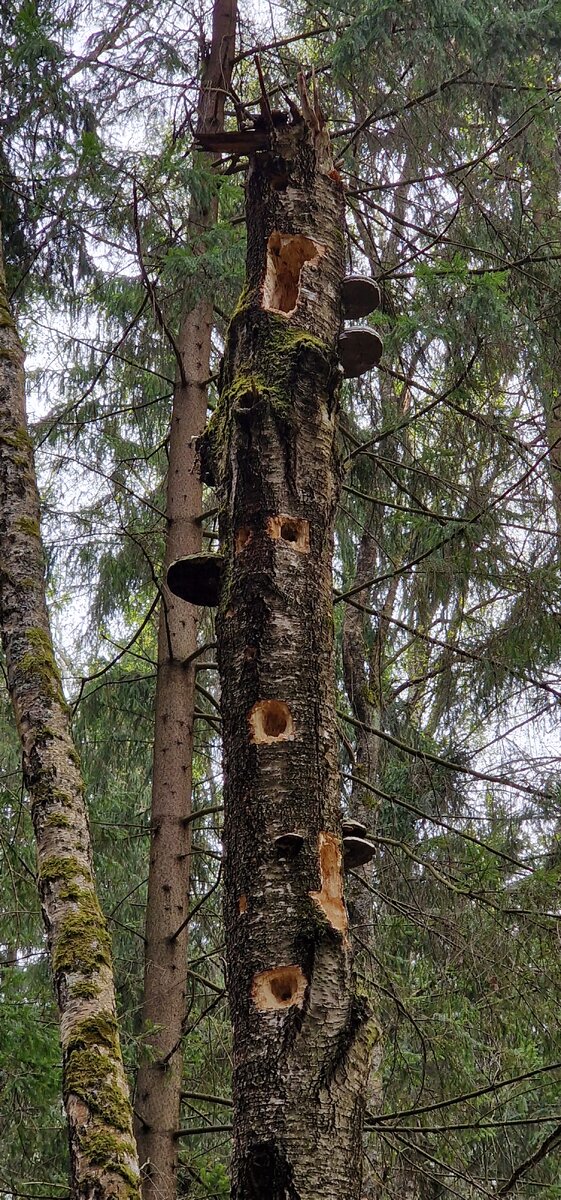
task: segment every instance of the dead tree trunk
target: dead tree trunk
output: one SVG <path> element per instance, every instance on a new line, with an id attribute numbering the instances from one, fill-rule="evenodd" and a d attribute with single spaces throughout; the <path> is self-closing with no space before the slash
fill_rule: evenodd
<path id="1" fill-rule="evenodd" d="M 182 1076 L 182 1036 L 187 1004 L 187 923 L 190 871 L 190 829 L 194 712 L 195 664 L 193 657 L 197 644 L 197 610 L 174 597 L 164 584 L 159 630 L 155 717 L 150 860 L 147 905 L 143 1020 L 146 1031 L 147 1055 L 138 1072 L 136 1095 L 136 1133 L 140 1159 L 144 1169 L 143 1200 L 171 1200 L 175 1197 Z M 204 298 L 183 318 L 177 342 L 183 370 L 175 385 L 170 433 L 167 508 L 166 566 L 179 557 L 197 552 L 201 547 L 202 488 L 194 460 L 194 439 L 202 432 L 206 419 L 213 310 L 212 300 Z M 199 130 L 217 132 L 223 127 L 225 95 L 230 85 L 235 46 L 236 0 L 215 0 L 211 45 L 202 80 L 198 108 Z M 217 200 L 213 197 L 205 207 L 193 200 L 189 220 L 195 247 L 217 218 Z"/>
<path id="2" fill-rule="evenodd" d="M 38 883 L 61 1022 L 64 1102 L 68 1121 L 73 1195 L 82 1200 L 129 1200 L 139 1196 L 139 1172 L 132 1128 L 132 1114 L 118 1036 L 110 940 L 95 888 L 90 835 L 81 774 L 53 650 L 45 596 L 44 560 L 39 523 L 39 501 L 32 448 L 26 425 L 23 350 L 8 306 L 0 249 L 0 621 L 9 690 L 22 747 L 24 782 L 29 795 L 38 853 Z"/>
<path id="3" fill-rule="evenodd" d="M 357 1200 L 360 1194 L 362 1120 L 371 1041 L 375 1036 L 367 999 L 354 984 L 343 885 L 335 712 L 331 557 L 340 472 L 334 446 L 340 373 L 337 354 L 344 255 L 343 192 L 317 105 L 312 109 L 303 93 L 304 120 L 295 116 L 291 126 L 269 121 L 269 148 L 252 156 L 247 194 L 247 285 L 231 324 L 225 355 L 220 402 L 207 434 L 221 504 L 221 539 L 225 563 L 217 625 L 222 696 L 225 808 L 225 915 L 229 993 L 234 1035 L 234 1143 L 232 1197 L 238 1200 Z"/>

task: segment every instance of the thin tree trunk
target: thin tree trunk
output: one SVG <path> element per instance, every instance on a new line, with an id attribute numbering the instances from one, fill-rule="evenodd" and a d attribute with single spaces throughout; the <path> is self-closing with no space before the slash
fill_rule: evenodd
<path id="1" fill-rule="evenodd" d="M 375 730 L 382 727 L 383 705 L 382 676 L 385 643 L 387 634 L 387 620 L 393 609 L 399 576 L 395 577 L 388 588 L 372 649 L 368 649 L 365 634 L 365 615 L 357 605 L 368 604 L 370 587 L 355 595 L 355 605 L 347 605 L 343 622 L 342 641 L 343 676 L 348 699 L 357 725 L 355 729 L 356 760 L 354 764 L 350 816 L 367 826 L 367 837 L 377 831 L 379 806 L 367 786 L 379 784 L 380 740 Z M 376 864 L 375 859 L 356 869 L 348 889 L 350 923 L 356 964 L 362 980 L 369 993 L 374 1009 L 377 972 L 375 954 L 376 944 L 373 888 Z M 354 586 L 374 577 L 379 555 L 376 525 L 373 519 L 371 526 L 364 529 L 360 544 Z M 383 1100 L 381 1071 L 383 1046 L 381 1036 L 371 1059 L 367 1090 L 367 1103 L 370 1114 L 381 1111 Z M 374 1200 L 379 1196 L 377 1167 L 366 1152 L 363 1173 L 363 1200 Z"/>
<path id="2" fill-rule="evenodd" d="M 544 314 L 538 322 L 539 334 L 538 348 L 534 369 L 538 395 L 542 405 L 545 437 L 549 451 L 548 467 L 558 535 L 561 534 L 561 400 L 559 390 L 559 365 L 561 361 L 561 345 L 557 318 L 544 306 Z M 532 223 L 543 238 L 544 246 L 551 245 L 558 235 L 559 225 L 559 209 L 558 200 L 560 177 L 558 155 L 554 154 L 537 172 L 532 163 L 528 164 L 531 185 Z M 543 279 L 534 267 L 538 303 L 543 300 L 543 284 L 553 291 L 558 280 L 558 264 L 554 263 L 543 266 Z M 558 543 L 558 557 L 561 558 L 561 537 Z"/>
<path id="3" fill-rule="evenodd" d="M 159 627 L 152 799 L 151 840 L 147 905 L 143 1018 L 147 1055 L 138 1072 L 136 1095 L 136 1135 L 144 1178 L 143 1200 L 171 1200 L 175 1197 L 182 1074 L 182 1035 L 187 1003 L 187 913 L 189 897 L 192 769 L 194 717 L 195 662 L 192 657 L 197 645 L 197 609 L 174 597 L 164 585 Z M 165 564 L 201 549 L 202 487 L 196 470 L 194 440 L 202 432 L 206 418 L 213 310 L 212 300 L 203 299 L 182 318 L 178 344 L 183 370 L 175 385 L 170 433 Z M 235 47 L 236 0 L 215 0 L 211 46 L 202 77 L 198 109 L 199 131 L 216 132 L 223 128 L 225 93 L 229 90 Z M 189 222 L 195 248 L 199 237 L 216 222 L 218 202 L 213 197 L 205 207 L 192 201 Z"/>
<path id="4" fill-rule="evenodd" d="M 54 654 L 45 597 L 44 558 L 39 525 L 39 501 L 32 448 L 26 425 L 23 352 L 8 304 L 0 250 L 0 619 L 9 690 L 22 747 L 24 782 L 29 795 L 38 853 L 38 884 L 60 1015 L 63 1065 L 63 1093 L 68 1122 L 73 1195 L 84 1200 L 139 1197 L 139 1171 L 132 1129 L 132 1115 L 118 1037 L 110 939 L 95 889 L 91 842 L 81 774 Z"/>
<path id="5" fill-rule="evenodd" d="M 378 806 L 367 784 L 377 784 L 380 741 L 374 730 L 380 727 L 382 701 L 379 668 L 381 657 L 382 628 L 378 625 L 373 655 L 369 654 L 365 637 L 365 616 L 358 605 L 369 603 L 369 588 L 355 596 L 356 605 L 346 605 L 342 635 L 342 656 L 345 687 L 354 718 L 358 723 L 355 729 L 355 758 L 351 799 L 351 817 L 365 824 L 369 832 L 375 832 Z M 369 888 L 372 883 L 374 866 L 372 861 L 357 869 L 358 880 L 352 882 L 349 888 L 349 909 L 356 961 L 361 971 L 371 983 L 373 977 L 371 951 L 374 947 L 374 918 L 372 894 Z M 365 528 L 360 543 L 354 586 L 373 578 L 378 558 L 378 547 L 371 528 Z"/>
<path id="6" fill-rule="evenodd" d="M 340 289 L 344 268 L 343 193 L 317 107 L 312 109 L 303 90 L 304 120 L 268 128 L 270 149 L 253 157 L 249 173 L 247 286 L 229 330 L 220 402 L 209 429 L 221 506 L 221 539 L 226 561 L 217 624 L 222 697 L 225 809 L 225 914 L 228 985 L 234 1037 L 234 1142 L 232 1196 L 237 1200 L 356 1200 L 360 1194 L 364 1098 L 372 1040 L 377 1037 L 367 999 L 354 984 L 343 888 L 335 711 L 331 556 L 340 475 L 334 448 L 339 374 L 336 345 L 340 326 Z"/>

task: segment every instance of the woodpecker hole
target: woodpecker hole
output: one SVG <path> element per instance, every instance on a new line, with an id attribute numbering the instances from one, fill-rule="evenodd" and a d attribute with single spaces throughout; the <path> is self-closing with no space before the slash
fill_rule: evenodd
<path id="1" fill-rule="evenodd" d="M 253 537 L 253 531 L 247 527 L 240 527 L 235 535 L 235 550 L 236 554 L 240 553 L 251 541 Z"/>
<path id="2" fill-rule="evenodd" d="M 254 390 L 252 391 L 248 391 L 241 396 L 240 397 L 236 406 L 236 411 L 240 414 L 247 414 L 252 412 L 260 401 L 261 397 L 258 391 Z"/>
<path id="3" fill-rule="evenodd" d="M 309 553 L 310 548 L 309 535 L 309 522 L 305 519 L 282 514 L 269 517 L 267 521 L 267 531 L 270 537 L 275 540 L 282 540 L 300 553 Z"/>
<path id="4" fill-rule="evenodd" d="M 302 1004 L 307 984 L 306 979 L 299 965 L 291 965 L 262 972 L 254 977 L 252 987 L 252 997 L 257 1008 L 261 1011 L 276 1011 Z"/>
<path id="5" fill-rule="evenodd" d="M 246 913 L 248 905 L 247 904 L 247 897 L 244 895 L 240 895 L 238 904 L 239 910 L 239 914 L 242 915 Z"/>
<path id="6" fill-rule="evenodd" d="M 302 235 L 287 235 L 274 231 L 270 236 L 267 247 L 267 265 L 263 291 L 262 305 L 265 310 L 284 314 L 289 317 L 295 312 L 300 296 L 303 268 L 307 263 L 311 267 L 316 267 L 325 252 L 325 247 Z"/>
<path id="7" fill-rule="evenodd" d="M 297 542 L 297 526 L 295 522 L 286 520 L 288 521 L 283 521 L 280 532 L 281 539 L 291 542 Z"/>
<path id="8" fill-rule="evenodd" d="M 321 832 L 319 836 L 319 856 L 321 891 L 310 893 L 311 899 L 321 908 L 331 925 L 341 933 L 346 934 L 348 922 L 346 909 L 343 898 L 342 856 L 339 841 L 333 834 Z"/>
<path id="9" fill-rule="evenodd" d="M 273 978 L 270 982 L 271 992 L 274 998 L 280 1003 L 287 1003 L 291 1001 L 293 997 L 293 980 L 284 973 L 281 978 Z"/>
<path id="10" fill-rule="evenodd" d="M 286 741 L 294 739 L 294 729 L 292 716 L 288 707 L 284 702 L 275 700 L 264 700 L 256 703 L 250 711 L 248 718 L 251 732 L 251 740 L 255 743 L 271 743 L 277 741 Z"/>

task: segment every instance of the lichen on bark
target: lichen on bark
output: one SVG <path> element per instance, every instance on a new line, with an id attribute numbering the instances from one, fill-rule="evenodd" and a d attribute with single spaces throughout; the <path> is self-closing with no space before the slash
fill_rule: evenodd
<path id="1" fill-rule="evenodd" d="M 24 782 L 30 805 L 37 846 L 39 889 L 60 1016 L 63 1063 L 63 1093 L 68 1122 L 72 1185 L 77 1200 L 136 1200 L 139 1196 L 139 1169 L 132 1133 L 132 1115 L 117 1031 L 110 937 L 95 889 L 90 836 L 81 775 L 53 648 L 45 596 L 44 557 L 40 534 L 39 503 L 31 441 L 26 426 L 23 352 L 7 302 L 0 252 L 0 623 L 10 696 L 21 742 Z"/>

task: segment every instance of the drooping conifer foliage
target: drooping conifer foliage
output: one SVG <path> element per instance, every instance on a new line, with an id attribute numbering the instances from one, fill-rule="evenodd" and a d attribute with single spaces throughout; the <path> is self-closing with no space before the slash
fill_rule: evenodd
<path id="1" fill-rule="evenodd" d="M 244 134 L 210 166 L 195 149 L 198 84 L 211 37 L 209 14 L 177 5 L 73 6 L 14 4 L 3 9 L 0 57 L 0 197 L 12 307 L 26 345 L 30 411 L 42 492 L 49 600 L 62 678 L 84 767 L 101 901 L 112 933 L 121 1031 L 130 1082 L 152 1039 L 142 1017 L 158 606 L 163 578 L 169 426 L 181 315 L 202 298 L 212 302 L 214 319 L 207 389 L 209 420 L 216 428 L 220 362 L 243 282 L 247 130 L 259 129 L 263 88 L 273 110 L 289 113 L 299 70 L 314 71 L 345 195 L 345 269 L 377 279 L 382 303 L 363 323 L 381 332 L 385 347 L 379 368 L 341 385 L 337 455 L 341 468 L 333 574 L 342 816 L 363 822 L 375 857 L 346 873 L 345 891 L 358 985 L 367 994 L 380 1030 L 368 1085 L 362 1194 L 373 1200 L 498 1196 L 557 1198 L 561 1132 L 558 931 L 561 429 L 559 402 L 559 5 L 415 2 L 308 5 L 299 1 L 258 17 L 241 5 L 233 77 L 225 99 L 225 129 Z M 15 731 L 5 702 L 0 712 L 2 793 L 0 1120 L 2 1193 L 21 1196 L 68 1195 L 57 1021 L 38 909 L 34 861 Z M 232 1050 L 223 968 L 221 715 L 212 607 L 200 614 L 197 637 L 187 978 L 176 1193 L 200 1199 L 229 1194 Z M 217 551 L 219 496 L 206 478 L 199 521 L 204 547 Z M 214 203 L 216 221 L 193 233 L 188 211 Z"/>

